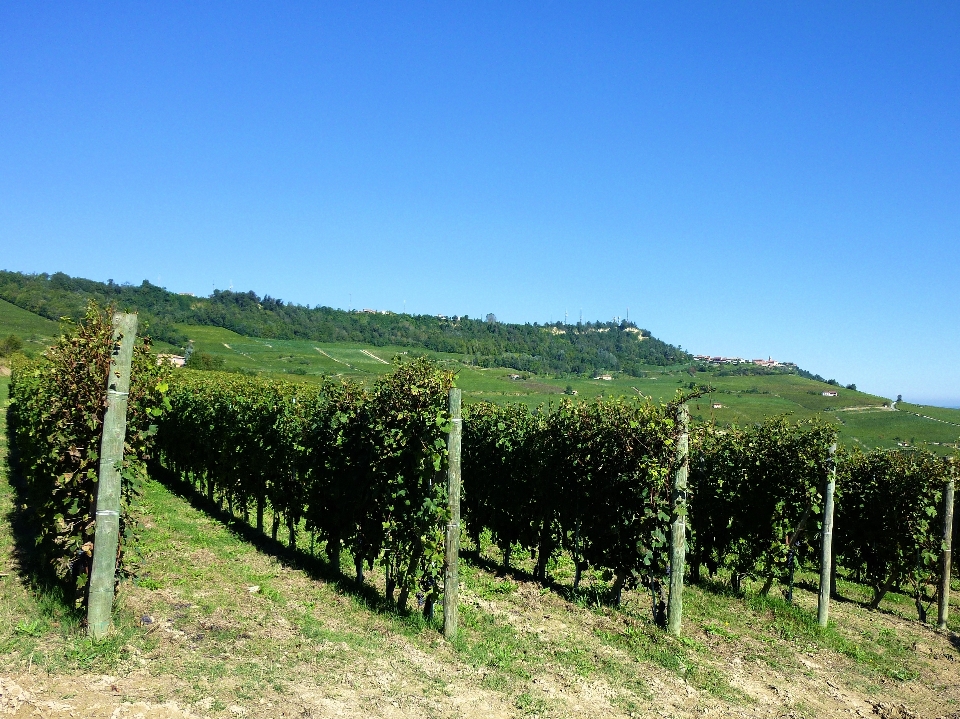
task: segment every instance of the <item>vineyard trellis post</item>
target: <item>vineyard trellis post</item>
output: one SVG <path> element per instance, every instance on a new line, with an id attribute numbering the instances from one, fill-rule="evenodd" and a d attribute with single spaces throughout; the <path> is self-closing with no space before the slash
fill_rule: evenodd
<path id="1" fill-rule="evenodd" d="M 952 534 L 954 509 L 955 477 L 956 467 L 954 457 L 949 457 L 950 474 L 946 484 L 944 495 L 944 519 L 941 570 L 941 583 L 939 595 L 938 620 L 938 626 L 941 630 L 946 628 L 948 620 L 951 573 Z"/>
<path id="2" fill-rule="evenodd" d="M 829 449 L 829 469 L 825 486 L 823 512 L 821 544 L 821 559 L 818 610 L 818 624 L 822 627 L 826 627 L 829 620 L 829 610 L 831 595 L 831 583 L 833 559 L 832 546 L 834 515 L 834 499 L 836 475 L 836 461 L 835 454 L 838 446 L 834 442 Z"/>
<path id="3" fill-rule="evenodd" d="M 87 622 L 89 635 L 95 639 L 103 637 L 110 629 L 115 586 L 119 537 L 122 479 L 121 470 L 126 430 L 126 420 L 132 361 L 138 321 L 137 314 L 115 313 L 113 317 L 113 346 L 106 386 L 106 409 L 103 421 L 98 480 L 94 548 L 89 588 Z"/>
<path id="4" fill-rule="evenodd" d="M 445 639 L 451 640 L 456 637 L 458 626 L 458 615 L 457 611 L 459 583 L 458 571 L 460 526 L 461 460 L 462 427 L 461 410 L 461 389 L 451 388 L 449 392 L 449 411 L 451 419 L 451 426 L 448 436 L 448 465 L 447 478 L 448 504 L 450 517 L 446 530 L 443 610 Z"/>
<path id="5" fill-rule="evenodd" d="M 685 563 L 687 502 L 687 485 L 689 466 L 689 413 L 686 405 L 679 405 L 677 412 L 677 420 L 679 431 L 677 450 L 678 465 L 674 473 L 673 490 L 673 522 L 671 527 L 670 582 L 668 604 L 668 632 L 679 636 L 682 622 L 682 597 Z"/>

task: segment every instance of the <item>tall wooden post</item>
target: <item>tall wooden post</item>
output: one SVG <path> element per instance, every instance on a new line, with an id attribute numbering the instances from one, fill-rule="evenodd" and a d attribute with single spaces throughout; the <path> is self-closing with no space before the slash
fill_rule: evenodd
<path id="1" fill-rule="evenodd" d="M 121 469 L 126 427 L 126 419 L 132 360 L 138 319 L 136 314 L 114 313 L 113 318 L 113 346 L 106 389 L 106 409 L 103 424 L 99 469 L 93 561 L 89 583 L 87 623 L 89 635 L 95 639 L 103 637 L 110 629 L 115 586 L 119 537 L 121 490 Z"/>
<path id="2" fill-rule="evenodd" d="M 830 467 L 825 487 L 823 512 L 821 546 L 821 565 L 818 607 L 818 622 L 821 627 L 826 627 L 828 623 L 831 592 L 832 564 L 833 564 L 832 545 L 836 467 L 835 453 L 838 445 L 834 443 L 829 449 L 829 457 Z"/>
<path id="3" fill-rule="evenodd" d="M 685 566 L 687 501 L 687 483 L 689 467 L 689 412 L 685 404 L 678 407 L 677 420 L 680 432 L 677 450 L 678 466 L 674 475 L 673 492 L 673 521 L 671 529 L 670 578 L 668 605 L 668 631 L 672 634 L 680 636 L 682 617 L 682 596 Z"/>
<path id="4" fill-rule="evenodd" d="M 443 608 L 445 638 L 451 640 L 455 638 L 458 630 L 458 603 L 459 581 L 458 568 L 460 528 L 461 456 L 462 428 L 461 409 L 461 389 L 451 388 L 449 392 L 449 411 L 451 418 L 451 427 L 448 437 L 448 463 L 447 484 L 450 519 L 446 530 Z"/>
<path id="5" fill-rule="evenodd" d="M 949 611 L 949 605 L 952 555 L 952 534 L 954 510 L 955 476 L 955 458 L 949 458 L 950 466 L 950 475 L 944 493 L 944 519 L 942 553 L 941 570 L 941 585 L 939 595 L 938 627 L 946 630 Z"/>

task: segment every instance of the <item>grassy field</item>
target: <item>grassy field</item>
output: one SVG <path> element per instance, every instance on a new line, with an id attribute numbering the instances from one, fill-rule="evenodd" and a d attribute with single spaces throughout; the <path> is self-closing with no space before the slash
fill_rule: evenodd
<path id="1" fill-rule="evenodd" d="M 960 409 L 945 408 L 923 405 L 917 405 L 904 402 L 898 402 L 896 408 L 906 413 L 914 414 L 922 418 L 943 422 L 957 428 L 960 432 Z"/>
<path id="2" fill-rule="evenodd" d="M 0 339 L 12 334 L 18 336 L 24 343 L 24 347 L 27 352 L 33 352 L 41 350 L 53 342 L 54 338 L 60 334 L 59 324 L 22 309 L 0 298 Z"/>
<path id="3" fill-rule="evenodd" d="M 148 481 L 136 511 L 143 517 L 136 575 L 122 583 L 115 615 L 116 633 L 98 644 L 86 639 L 77 616 L 52 593 L 39 590 L 18 560 L 17 511 L 4 460 L 0 455 L 0 657 L 0 711 L 12 707 L 13 716 L 186 718 L 191 717 L 662 717 L 860 716 L 872 713 L 874 701 L 907 706 L 921 716 L 951 715 L 960 709 L 958 650 L 960 607 L 954 607 L 949 633 L 916 623 L 911 599 L 893 592 L 877 613 L 863 608 L 869 590 L 841 577 L 839 588 L 845 600 L 834 605 L 832 626 L 823 632 L 815 625 L 815 576 L 802 572 L 793 607 L 774 594 L 761 598 L 752 584 L 739 597 L 719 581 L 686 588 L 684 637 L 677 641 L 650 623 L 647 595 L 630 591 L 622 608 L 614 609 L 601 602 L 609 586 L 598 573 L 588 572 L 578 595 L 569 590 L 573 564 L 562 556 L 550 566 L 552 582 L 545 587 L 530 580 L 530 555 L 515 553 L 512 573 L 498 575 L 494 548 L 465 546 L 462 569 L 461 636 L 452 644 L 443 641 L 438 622 L 396 613 L 383 598 L 384 576 L 376 570 L 360 588 L 350 578 L 350 566 L 332 567 L 323 560 L 301 528 L 297 552 L 270 540 L 180 486 Z M 0 378 L 0 423 L 5 416 L 7 378 Z M 6 440 L 0 424 L 0 454 L 6 453 Z"/>

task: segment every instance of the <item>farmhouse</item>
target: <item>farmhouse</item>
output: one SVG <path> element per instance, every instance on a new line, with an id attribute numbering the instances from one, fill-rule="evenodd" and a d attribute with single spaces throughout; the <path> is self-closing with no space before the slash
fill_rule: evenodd
<path id="1" fill-rule="evenodd" d="M 838 392 L 833 390 L 827 390 L 829 391 L 824 391 L 822 392 L 822 396 L 829 397 L 836 397 L 838 396 Z"/>
<path id="2" fill-rule="evenodd" d="M 712 408 L 715 409 L 720 409 L 724 406 L 721 403 L 715 402 L 713 403 L 712 404 Z"/>
<path id="3" fill-rule="evenodd" d="M 184 367 L 186 360 L 184 356 L 169 354 L 157 354 L 157 365 L 161 367 L 165 362 L 175 367 Z"/>
<path id="4" fill-rule="evenodd" d="M 599 375 L 593 378 L 596 380 L 599 380 L 610 381 L 614 378 L 610 375 L 605 375 Z"/>

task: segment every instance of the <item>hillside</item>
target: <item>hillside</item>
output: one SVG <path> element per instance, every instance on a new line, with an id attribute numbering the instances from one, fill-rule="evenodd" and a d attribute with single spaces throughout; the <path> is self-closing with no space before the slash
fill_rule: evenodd
<path id="1" fill-rule="evenodd" d="M 24 344 L 28 351 L 36 351 L 51 344 L 60 331 L 59 323 L 20 308 L 0 298 L 0 339 L 12 335 L 18 336 Z"/>
<path id="2" fill-rule="evenodd" d="M 672 399 L 677 389 L 699 383 L 712 385 L 716 391 L 690 407 L 695 421 L 744 424 L 786 412 L 799 419 L 821 415 L 837 425 L 842 441 L 863 446 L 891 448 L 906 444 L 923 447 L 942 454 L 955 453 L 960 432 L 960 410 L 925 407 L 900 403 L 893 410 L 889 399 L 833 386 L 792 373 L 765 371 L 750 375 L 737 375 L 719 367 L 690 362 L 669 365 L 643 364 L 636 370 L 642 378 L 615 371 L 609 380 L 596 380 L 590 375 L 539 374 L 502 367 L 480 367 L 463 354 L 414 349 L 409 346 L 248 337 L 221 327 L 173 323 L 171 330 L 194 343 L 195 350 L 222 359 L 226 370 L 280 376 L 293 381 L 316 381 L 321 375 L 342 376 L 368 381 L 389 370 L 393 356 L 421 352 L 457 371 L 457 385 L 464 390 L 465 401 L 522 402 L 532 406 L 557 401 L 566 391 L 588 399 L 601 394 L 650 397 L 657 402 Z M 59 324 L 0 300 L 0 338 L 12 333 L 21 337 L 31 352 L 47 346 L 59 331 Z M 160 351 L 177 351 L 177 347 L 158 342 Z M 838 397 L 823 397 L 823 390 L 837 390 Z"/>
<path id="3" fill-rule="evenodd" d="M 497 558 L 467 543 L 461 574 L 461 634 L 454 644 L 443 641 L 438 624 L 397 614 L 383 597 L 384 577 L 378 568 L 361 590 L 349 579 L 351 568 L 326 565 L 301 527 L 297 551 L 260 535 L 182 487 L 147 481 L 137 508 L 142 517 L 136 577 L 121 584 L 114 636 L 96 645 L 87 639 L 75 616 L 55 596 L 33 587 L 21 566 L 14 491 L 6 476 L 4 425 L 7 379 L 0 378 L 0 595 L 0 712 L 15 716 L 169 719 L 257 717 L 652 717 L 956 717 L 959 709 L 957 650 L 960 605 L 954 605 L 947 633 L 919 624 L 910 598 L 891 592 L 878 613 L 863 608 L 870 591 L 841 574 L 830 629 L 820 632 L 815 622 L 815 576 L 800 574 L 792 608 L 776 595 L 761 598 L 752 582 L 740 598 L 718 581 L 684 588 L 685 636 L 678 641 L 651 625 L 646 592 L 629 591 L 620 610 L 599 602 L 609 585 L 599 573 L 590 571 L 576 596 L 570 590 L 572 564 L 563 557 L 549 569 L 553 579 L 546 587 L 531 580 L 529 555 L 515 554 L 515 569 L 504 577 L 495 573 Z"/>
<path id="4" fill-rule="evenodd" d="M 454 318 L 361 311 L 346 311 L 325 307 L 306 307 L 250 292 L 217 291 L 205 298 L 172 293 L 145 280 L 138 286 L 73 278 L 63 273 L 30 275 L 0 270 L 0 298 L 29 311 L 51 319 L 80 316 L 90 299 L 139 312 L 152 337 L 175 346 L 185 346 L 188 336 L 177 324 L 220 327 L 247 337 L 361 343 L 378 347 L 393 346 L 459 354 L 478 366 L 500 366 L 538 373 L 591 374 L 604 371 L 619 371 L 639 377 L 644 365 L 666 366 L 690 359 L 688 354 L 628 322 L 601 322 L 572 325 L 509 324 L 496 321 L 491 314 L 486 319 Z"/>

